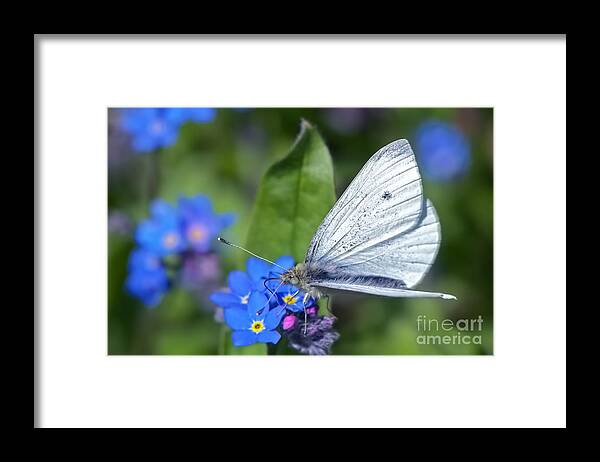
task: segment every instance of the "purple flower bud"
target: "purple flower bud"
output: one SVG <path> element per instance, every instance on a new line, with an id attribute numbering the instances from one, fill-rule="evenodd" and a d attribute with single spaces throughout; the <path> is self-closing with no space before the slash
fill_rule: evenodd
<path id="1" fill-rule="evenodd" d="M 358 108 L 332 108 L 325 111 L 325 117 L 330 127 L 336 131 L 343 134 L 349 134 L 360 130 L 364 125 L 366 121 L 366 110 Z"/>
<path id="2" fill-rule="evenodd" d="M 313 306 L 306 309 L 308 316 L 314 316 L 317 314 L 318 310 L 318 306 Z"/>
<path id="3" fill-rule="evenodd" d="M 313 317 L 309 318 L 307 323 L 301 322 L 296 323 L 295 329 L 287 331 L 288 341 L 289 346 L 304 354 L 313 355 L 326 355 L 330 353 L 331 346 L 339 337 L 339 333 L 333 330 L 333 325 L 336 319 L 332 316 L 322 316 L 320 317 Z"/>
<path id="4" fill-rule="evenodd" d="M 218 256 L 213 253 L 208 253 L 200 254 L 192 252 L 187 252 L 181 255 L 181 266 L 178 280 L 182 287 L 196 295 L 205 302 L 206 294 L 217 289 L 220 272 L 220 266 Z M 201 304 L 204 308 L 205 303 Z"/>
<path id="5" fill-rule="evenodd" d="M 126 214 L 122 212 L 117 210 L 117 211 L 110 212 L 108 219 L 108 228 L 109 232 L 125 236 L 132 234 L 133 230 L 133 223 L 130 217 Z"/>

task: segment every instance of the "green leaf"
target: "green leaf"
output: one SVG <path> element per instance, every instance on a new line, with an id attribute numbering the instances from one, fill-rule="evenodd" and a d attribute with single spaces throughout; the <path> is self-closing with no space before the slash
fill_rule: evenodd
<path id="1" fill-rule="evenodd" d="M 310 241 L 319 224 L 335 202 L 335 192 L 332 161 L 327 147 L 316 129 L 306 121 L 302 119 L 300 133 L 287 156 L 270 167 L 261 180 L 250 225 L 246 244 L 248 249 L 268 259 L 275 259 L 284 255 L 292 255 L 297 262 L 303 261 Z"/>

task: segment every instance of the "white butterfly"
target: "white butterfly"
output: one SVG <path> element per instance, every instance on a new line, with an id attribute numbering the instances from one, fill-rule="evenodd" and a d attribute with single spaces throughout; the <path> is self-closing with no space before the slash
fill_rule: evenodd
<path id="1" fill-rule="evenodd" d="M 384 146 L 370 158 L 326 216 L 314 235 L 306 254 L 305 261 L 284 272 L 280 278 L 282 283 L 294 285 L 306 293 L 305 300 L 310 296 L 318 299 L 324 295 L 323 289 L 329 289 L 358 292 L 391 297 L 434 297 L 446 299 L 457 299 L 452 295 L 441 293 L 412 290 L 423 278 L 435 260 L 441 241 L 440 223 L 432 203 L 423 196 L 422 182 L 414 154 L 407 140 L 401 139 Z"/>

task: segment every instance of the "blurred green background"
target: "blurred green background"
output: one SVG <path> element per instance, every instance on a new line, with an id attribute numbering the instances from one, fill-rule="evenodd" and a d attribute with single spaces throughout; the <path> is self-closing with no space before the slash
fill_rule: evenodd
<path id="1" fill-rule="evenodd" d="M 150 200 L 159 197 L 174 204 L 180 195 L 191 196 L 202 193 L 210 197 L 217 212 L 234 212 L 238 221 L 224 232 L 230 241 L 244 243 L 254 200 L 261 176 L 272 163 L 285 155 L 297 136 L 301 118 L 308 120 L 319 130 L 333 157 L 336 188 L 338 197 L 371 155 L 382 146 L 398 138 L 407 138 L 416 154 L 423 178 L 425 195 L 435 204 L 442 225 L 442 243 L 436 262 L 418 289 L 451 293 L 459 297 L 456 302 L 433 299 L 395 299 L 355 294 L 334 296 L 330 307 L 338 320 L 335 328 L 341 335 L 331 350 L 334 355 L 441 354 L 492 354 L 493 336 L 493 207 L 493 110 L 489 108 L 388 109 L 322 108 L 262 108 L 258 109 L 217 109 L 213 119 L 204 123 L 186 122 L 179 129 L 175 143 L 150 153 L 138 153 L 132 146 L 130 136 L 122 130 L 119 110 L 108 110 L 109 221 L 108 348 L 108 354 L 167 355 L 195 355 L 218 354 L 223 329 L 214 319 L 214 306 L 206 299 L 210 290 L 225 287 L 227 272 L 245 268 L 246 254 L 217 245 L 218 267 L 203 294 L 180 288 L 171 289 L 158 306 L 150 309 L 126 292 L 124 285 L 127 274 L 127 261 L 134 244 L 133 232 L 137 223 L 148 217 Z M 417 329 L 418 315 L 437 320 L 483 318 L 483 331 L 463 334 L 481 335 L 481 344 L 419 344 L 416 337 L 425 334 Z M 458 154 L 443 149 L 427 154 L 432 144 L 445 142 L 462 151 Z M 424 333 L 456 336 L 460 332 L 453 330 Z M 463 137 L 465 145 L 456 146 L 455 133 Z M 278 348 L 281 353 L 294 354 L 293 350 Z M 448 133 L 435 131 L 439 126 L 446 127 Z"/>

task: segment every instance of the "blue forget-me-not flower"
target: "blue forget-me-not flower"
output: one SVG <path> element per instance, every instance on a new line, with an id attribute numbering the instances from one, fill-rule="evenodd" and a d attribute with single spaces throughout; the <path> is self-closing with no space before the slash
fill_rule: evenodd
<path id="1" fill-rule="evenodd" d="M 169 284 L 166 271 L 162 264 L 160 257 L 147 249 L 137 248 L 130 255 L 128 265 L 128 274 L 125 285 L 129 293 L 140 299 L 146 305 L 152 307 L 157 305 L 168 288 Z"/>
<path id="2" fill-rule="evenodd" d="M 285 312 L 285 307 L 281 306 L 276 306 L 271 308 L 267 297 L 264 293 L 258 292 L 252 292 L 245 307 L 246 308 L 230 308 L 224 310 L 224 319 L 226 324 L 233 330 L 232 335 L 232 344 L 237 347 L 247 346 L 256 343 L 270 343 L 275 344 L 280 340 L 281 334 L 275 329 L 278 327 Z"/>
<path id="3" fill-rule="evenodd" d="M 416 130 L 416 154 L 425 177 L 435 181 L 449 181 L 457 178 L 465 174 L 470 164 L 470 144 L 464 134 L 454 125 L 436 120 L 431 120 L 424 123 Z"/>
<path id="4" fill-rule="evenodd" d="M 210 298 L 213 303 L 225 309 L 232 308 L 239 308 L 244 309 L 248 302 L 252 292 L 257 292 L 262 293 L 267 290 L 264 283 L 265 280 L 270 277 L 271 265 L 257 258 L 251 257 L 247 260 L 246 268 L 246 272 L 237 270 L 229 273 L 228 278 L 228 289 L 212 293 Z"/>
<path id="5" fill-rule="evenodd" d="M 318 307 L 315 300 L 311 297 L 305 299 L 305 294 L 293 285 L 283 285 L 279 279 L 284 270 L 293 267 L 295 263 L 293 258 L 289 256 L 279 257 L 272 265 L 251 256 L 247 261 L 246 272 L 237 270 L 229 273 L 228 280 L 228 288 L 214 293 L 210 297 L 211 301 L 222 308 L 225 322 L 232 330 L 232 343 L 236 346 L 244 346 L 256 343 L 278 343 L 283 333 L 288 339 L 288 345 L 304 354 L 327 354 L 332 344 L 340 336 L 332 329 L 334 318 L 317 315 Z"/>
<path id="6" fill-rule="evenodd" d="M 139 299 L 146 305 L 151 307 L 157 305 L 166 291 L 176 282 L 191 290 L 195 288 L 206 290 L 207 285 L 216 281 L 216 274 L 218 267 L 215 262 L 211 244 L 219 233 L 235 220 L 232 214 L 218 214 L 214 212 L 209 197 L 198 195 L 190 198 L 181 197 L 176 207 L 162 200 L 154 200 L 151 205 L 151 216 L 139 224 L 135 232 L 135 239 L 138 246 L 130 255 L 128 270 L 129 274 L 125 286 L 129 293 Z M 197 282 L 191 279 L 198 277 Z"/>
<path id="7" fill-rule="evenodd" d="M 229 213 L 223 214 L 215 214 L 213 210 L 211 201 L 205 196 L 198 195 L 190 198 L 180 198 L 178 202 L 178 209 L 182 233 L 191 249 L 200 252 L 205 252 L 210 249 L 215 238 L 221 230 L 232 224 L 235 219 L 234 215 Z"/>
<path id="8" fill-rule="evenodd" d="M 165 256 L 177 253 L 183 250 L 186 245 L 182 232 L 180 224 L 180 216 L 178 210 L 173 206 L 162 200 L 155 200 L 151 205 L 151 214 L 150 218 L 144 221 L 137 227 L 135 235 L 137 243 L 143 248 L 148 250 L 159 256 Z"/>
<path id="9" fill-rule="evenodd" d="M 216 114 L 215 109 L 209 108 L 131 108 L 121 110 L 121 126 L 123 130 L 131 135 L 133 148 L 137 151 L 143 153 L 170 146 L 176 142 L 181 125 L 187 121 L 192 121 L 200 123 L 212 122 Z"/>

